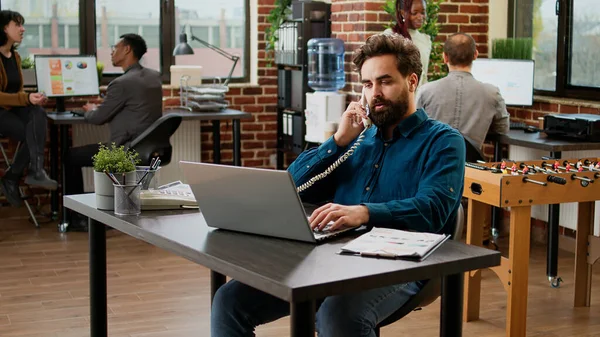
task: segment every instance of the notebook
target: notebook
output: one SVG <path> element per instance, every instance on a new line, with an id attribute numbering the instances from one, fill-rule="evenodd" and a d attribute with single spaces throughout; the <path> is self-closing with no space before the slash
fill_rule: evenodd
<path id="1" fill-rule="evenodd" d="M 421 261 L 425 259 L 448 239 L 449 235 L 407 231 L 385 228 L 374 228 L 369 232 L 364 234 L 350 242 L 341 248 L 340 254 L 349 254 L 370 257 L 399 258 Z"/>

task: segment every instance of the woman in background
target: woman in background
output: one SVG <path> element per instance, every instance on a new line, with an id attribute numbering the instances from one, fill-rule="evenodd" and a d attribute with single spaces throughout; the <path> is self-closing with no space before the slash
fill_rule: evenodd
<path id="1" fill-rule="evenodd" d="M 41 93 L 26 93 L 23 88 L 23 79 L 21 69 L 21 59 L 14 46 L 21 43 L 25 30 L 23 26 L 24 22 L 23 16 L 17 12 L 6 10 L 1 10 L 0 16 L 0 134 L 13 140 L 20 141 L 22 145 L 16 154 L 13 163 L 0 180 L 0 188 L 12 206 L 21 206 L 22 200 L 19 188 L 19 183 L 24 173 L 25 168 L 29 167 L 28 173 L 25 179 L 26 184 L 53 190 L 57 189 L 57 182 L 50 179 L 44 169 L 44 149 L 46 141 L 47 121 L 46 113 L 41 106 L 46 100 L 45 95 Z"/>
<path id="2" fill-rule="evenodd" d="M 392 29 L 393 32 L 401 35 L 413 41 L 419 50 L 423 67 L 423 71 L 419 80 L 419 87 L 427 82 L 427 76 L 429 64 L 429 60 L 432 47 L 431 37 L 428 35 L 418 31 L 424 24 L 426 17 L 426 9 L 427 5 L 425 0 L 396 0 L 396 24 Z"/>

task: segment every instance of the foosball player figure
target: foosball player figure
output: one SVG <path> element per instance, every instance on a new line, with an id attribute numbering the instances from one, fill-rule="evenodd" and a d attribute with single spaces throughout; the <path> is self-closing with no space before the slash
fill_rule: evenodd
<path id="1" fill-rule="evenodd" d="M 576 167 L 579 172 L 583 171 L 582 170 L 583 165 L 584 166 L 582 161 L 581 159 L 576 163 Z"/>
<path id="2" fill-rule="evenodd" d="M 507 166 L 505 161 L 503 159 L 500 165 L 500 168 L 503 174 L 508 174 Z"/>
<path id="3" fill-rule="evenodd" d="M 526 165 L 522 170 L 523 175 L 527 175 L 529 173 L 529 169 Z"/>
<path id="4" fill-rule="evenodd" d="M 570 172 L 572 167 L 571 166 L 570 162 L 569 164 L 568 162 L 565 166 L 565 168 L 566 172 Z"/>
<path id="5" fill-rule="evenodd" d="M 558 161 L 559 160 L 556 160 L 553 165 L 553 169 L 556 171 L 558 171 L 560 165 Z"/>
<path id="6" fill-rule="evenodd" d="M 518 175 L 518 170 L 516 164 L 517 163 L 513 163 L 511 169 L 511 174 L 514 175 Z"/>

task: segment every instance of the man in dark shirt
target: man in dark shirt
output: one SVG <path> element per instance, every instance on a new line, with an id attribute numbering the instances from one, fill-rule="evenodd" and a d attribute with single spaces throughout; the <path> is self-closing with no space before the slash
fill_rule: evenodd
<path id="1" fill-rule="evenodd" d="M 333 199 L 314 211 L 309 220 L 312 228 L 322 228 L 333 220 L 332 230 L 342 225 L 356 227 L 362 225 L 440 233 L 451 233 L 462 194 L 465 156 L 464 140 L 458 132 L 447 125 L 430 119 L 422 109 L 417 110 L 414 96 L 422 70 L 418 49 L 412 42 L 398 35 L 380 34 L 370 37 L 355 54 L 353 61 L 359 72 L 374 126 L 365 130 L 362 121 L 367 111 L 357 102 L 352 102 L 342 116 L 337 133 L 320 146 L 302 153 L 288 169 L 298 187 L 325 170 L 358 142 L 355 152 L 333 172 L 300 194 L 304 202 L 322 203 Z M 316 316 L 316 328 L 320 337 L 343 336 L 375 336 L 374 327 L 401 307 L 423 287 L 424 281 L 399 284 L 358 293 L 327 297 L 319 307 Z M 289 303 L 236 281 L 232 280 L 218 290 L 213 301 L 211 327 L 212 337 L 252 336 L 255 326 L 273 321 L 289 314 Z"/>
<path id="2" fill-rule="evenodd" d="M 148 49 L 142 37 L 136 34 L 124 34 L 112 49 L 111 57 L 113 65 L 123 68 L 124 74 L 115 79 L 108 85 L 105 99 L 100 105 L 88 104 L 84 106 L 86 121 L 91 124 L 101 125 L 108 122 L 110 129 L 110 143 L 114 142 L 118 146 L 123 145 L 127 147 L 129 143 L 142 133 L 154 122 L 162 116 L 162 80 L 159 72 L 140 66 L 139 61 Z M 98 143 L 74 148 L 69 151 L 66 159 L 67 175 L 70 179 L 66 186 L 68 194 L 74 194 L 83 193 L 83 181 L 81 168 L 92 166 L 92 156 L 98 152 Z M 69 230 L 87 231 L 87 218 L 72 213 Z"/>

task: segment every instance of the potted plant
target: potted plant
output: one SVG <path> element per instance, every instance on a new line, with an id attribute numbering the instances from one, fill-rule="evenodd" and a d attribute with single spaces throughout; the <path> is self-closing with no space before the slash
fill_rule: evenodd
<path id="1" fill-rule="evenodd" d="M 104 67 L 104 63 L 100 62 L 97 62 L 97 66 L 98 80 L 99 86 L 101 83 L 101 82 L 103 74 Z"/>
<path id="2" fill-rule="evenodd" d="M 36 84 L 35 70 L 34 67 L 35 65 L 33 60 L 31 56 L 26 57 L 21 60 L 21 65 L 23 80 L 23 85 L 26 86 L 35 86 Z"/>
<path id="3" fill-rule="evenodd" d="M 125 149 L 124 146 L 117 146 L 113 142 L 110 147 L 101 144 L 98 152 L 92 157 L 94 170 L 94 186 L 96 197 L 96 205 L 97 209 L 106 210 L 114 210 L 114 189 L 113 182 L 106 174 L 111 174 L 122 184 L 135 184 L 137 179 L 136 170 L 136 166 L 139 162 L 138 153 L 131 149 Z"/>
<path id="4" fill-rule="evenodd" d="M 278 40 L 277 36 L 277 32 L 282 24 L 286 21 L 291 13 L 291 6 L 292 0 L 275 0 L 275 6 L 269 13 L 266 19 L 270 26 L 266 27 L 265 31 L 266 51 L 266 58 L 269 63 L 274 59 L 275 45 L 276 41 Z"/>
<path id="5" fill-rule="evenodd" d="M 516 59 L 531 60 L 533 51 L 533 40 L 530 38 L 507 38 L 503 39 L 494 39 L 492 42 L 492 58 L 497 59 Z"/>

